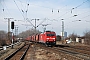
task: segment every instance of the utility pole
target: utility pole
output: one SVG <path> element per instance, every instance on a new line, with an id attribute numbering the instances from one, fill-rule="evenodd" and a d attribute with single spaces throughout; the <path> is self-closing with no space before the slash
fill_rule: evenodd
<path id="1" fill-rule="evenodd" d="M 10 19 L 14 19 L 12 18 L 3 18 L 8 20 L 8 40 L 10 40 Z"/>
<path id="2" fill-rule="evenodd" d="M 36 21 L 40 19 L 33 19 L 31 20 L 35 20 L 35 27 L 34 25 L 35 31 L 35 42 L 36 40 L 36 27 L 37 29 Z"/>
<path id="3" fill-rule="evenodd" d="M 39 26 L 36 25 L 36 21 L 40 19 L 33 19 L 31 20 L 35 20 L 35 25 L 32 24 L 35 29 L 35 40 L 33 48 L 34 48 L 34 52 L 33 55 L 32 60 L 34 60 L 35 53 L 36 49 L 36 28 Z"/>

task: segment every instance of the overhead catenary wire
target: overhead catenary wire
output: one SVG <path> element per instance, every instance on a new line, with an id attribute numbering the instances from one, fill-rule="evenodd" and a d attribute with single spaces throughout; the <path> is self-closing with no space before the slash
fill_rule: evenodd
<path id="1" fill-rule="evenodd" d="M 0 16 L 5 17 L 4 12 L 5 10 L 4 5 L 1 3 L 3 2 L 4 3 L 3 1 L 1 2 L 0 1 L 1 5 L 1 12 L 3 12 L 3 13 L 0 13 L 1 15 Z"/>
<path id="2" fill-rule="evenodd" d="M 25 9 L 21 1 L 18 1 L 21 3 L 22 9 L 21 9 L 24 14 Z"/>
<path id="3" fill-rule="evenodd" d="M 90 15 L 89 15 L 82 17 L 82 19 L 84 19 L 90 16 Z"/>
<path id="4" fill-rule="evenodd" d="M 77 6 L 71 9 L 66 12 L 64 13 L 66 14 L 63 14 L 59 17 L 55 19 L 61 18 L 61 17 L 66 15 L 67 14 L 71 12 L 72 14 L 72 10 L 76 9 L 81 6 L 85 3 L 89 1 L 90 0 L 87 0 L 83 2 Z M 79 15 L 79 14 L 78 13 L 78 15 Z M 71 18 L 71 17 L 70 16 L 70 18 Z"/>
<path id="5" fill-rule="evenodd" d="M 63 8 L 62 6 L 61 9 L 49 7 L 37 5 L 35 4 L 29 4 L 31 5 L 40 7 L 49 9 L 53 10 L 51 11 L 53 14 L 54 10 L 57 10 L 57 13 L 60 13 L 60 10 L 67 6 L 66 4 Z M 28 0 L 28 4 L 29 2 L 31 0 Z M 22 12 L 25 12 L 23 9 Z M 67 13 L 66 11 L 65 15 Z M 20 0 L 20 2 L 21 2 L 21 1 Z M 26 4 L 27 4 L 27 3 L 26 2 Z M 23 5 L 22 4 L 22 6 L 23 6 Z M 27 16 L 27 13 L 26 14 Z"/>
<path id="6" fill-rule="evenodd" d="M 66 12 L 66 13 L 61 16 L 61 17 L 67 14 L 69 11 Z M 75 7 L 80 7 L 80 5 L 79 5 Z M 52 9 L 52 8 L 51 7 L 51 9 Z"/>
<path id="7" fill-rule="evenodd" d="M 88 1 L 90 0 L 87 0 L 83 2 L 77 6 L 71 9 L 71 14 L 72 13 L 72 9 L 73 10 L 81 6 Z"/>
<path id="8" fill-rule="evenodd" d="M 27 22 L 28 22 L 34 27 L 35 27 L 34 24 L 32 24 L 30 20 L 27 18 L 27 14 L 28 10 L 29 2 L 25 3 L 27 4 L 27 8 L 25 12 L 26 12 L 26 19 L 25 16 L 21 13 Z M 14 1 L 15 3 L 20 12 L 21 12 L 18 6 L 15 1 L 15 0 Z M 40 24 L 41 26 L 41 23 L 45 22 L 43 21 L 38 25 L 37 24 L 37 28 Z"/>
<path id="9" fill-rule="evenodd" d="M 84 16 L 85 13 L 89 13 L 90 11 L 86 11 L 78 14 L 76 14 L 77 16 L 78 17 L 83 14 Z M 70 19 L 74 17 L 75 16 L 71 16 L 67 18 L 64 19 L 69 19 L 70 17 Z M 90 17 L 88 15 L 84 17 Z M 82 18 L 84 18 L 83 16 Z"/>
<path id="10" fill-rule="evenodd" d="M 26 4 L 27 4 L 26 15 L 27 18 L 27 15 L 29 3 L 30 0 L 28 0 Z M 42 21 L 41 20 L 40 24 L 37 25 L 37 27 L 43 23 L 46 19 Z M 40 6 L 38 7 L 42 7 L 44 6 Z M 58 8 L 58 12 L 59 14 L 59 10 Z M 47 8 L 47 7 L 43 7 L 46 8 Z M 30 3 L 30 5 L 31 5 L 31 4 Z M 36 5 L 35 4 L 35 6 L 36 6 Z M 38 5 L 37 4 L 37 6 L 38 6 Z M 48 8 L 49 8 L 50 7 L 48 7 Z M 53 9 L 52 10 L 53 12 Z M 33 26 L 34 26 L 34 25 L 33 24 Z"/>
<path id="11" fill-rule="evenodd" d="M 22 13 L 20 9 L 15 1 L 16 0 L 13 0 L 17 7 L 19 11 L 25 20 L 27 21 L 33 26 L 34 26 L 27 17 L 26 20 L 25 17 Z"/>
<path id="12" fill-rule="evenodd" d="M 34 4 L 29 4 L 31 5 L 40 7 L 50 9 L 52 9 L 52 11 L 57 10 L 58 14 L 60 11 L 60 10 L 67 6 L 67 5 L 64 6 L 59 9 L 60 8 L 56 8 L 50 7 L 42 6 Z M 26 4 L 30 2 L 30 0 L 28 0 L 26 3 Z M 21 5 L 23 6 L 22 3 Z M 21 1 L 20 0 L 20 2 L 21 2 Z"/>
<path id="13" fill-rule="evenodd" d="M 5 1 L 3 1 L 7 11 L 9 16 L 12 16 L 9 10 L 8 9 L 7 5 L 6 5 Z"/>
<path id="14" fill-rule="evenodd" d="M 27 18 L 28 7 L 29 5 L 29 2 L 24 3 L 26 4 L 26 6 L 25 8 L 20 0 L 19 2 L 21 3 L 22 9 L 21 9 L 24 14 L 25 12 Z M 26 0 L 26 1 L 27 1 L 28 0 Z"/>
<path id="15" fill-rule="evenodd" d="M 24 19 L 25 19 L 24 15 L 22 13 L 15 0 L 13 0 L 19 11 Z"/>

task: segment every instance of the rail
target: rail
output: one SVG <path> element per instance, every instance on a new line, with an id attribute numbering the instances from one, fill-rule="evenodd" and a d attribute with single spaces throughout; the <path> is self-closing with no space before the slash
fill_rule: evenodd
<path id="1" fill-rule="evenodd" d="M 25 45 L 23 46 L 10 55 L 9 56 L 5 58 L 5 60 L 9 60 L 13 57 L 22 49 L 27 45 Z M 21 56 L 19 60 L 21 60 L 25 57 L 26 53 L 30 46 L 31 45 L 28 45 L 24 52 Z"/>
<path id="2" fill-rule="evenodd" d="M 76 57 L 86 60 L 90 60 L 90 55 L 78 52 L 71 50 L 69 50 L 64 48 L 56 47 L 51 48 L 58 51 L 59 51 L 63 53 L 65 53 L 73 56 Z M 68 46 L 68 48 L 69 48 L 69 47 Z"/>

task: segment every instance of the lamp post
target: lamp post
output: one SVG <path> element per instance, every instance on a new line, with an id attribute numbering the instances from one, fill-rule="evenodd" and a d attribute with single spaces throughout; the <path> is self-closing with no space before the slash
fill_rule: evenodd
<path id="1" fill-rule="evenodd" d="M 64 19 L 60 19 L 62 20 L 62 40 L 64 40 Z"/>

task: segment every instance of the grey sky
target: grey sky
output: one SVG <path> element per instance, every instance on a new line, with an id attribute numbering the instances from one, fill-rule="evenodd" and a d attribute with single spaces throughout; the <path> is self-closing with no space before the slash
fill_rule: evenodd
<path id="1" fill-rule="evenodd" d="M 61 30 L 62 30 L 61 27 L 62 23 L 61 25 L 61 19 L 64 19 L 64 25 L 65 23 L 64 27 L 65 31 L 67 31 L 68 34 L 73 33 L 73 32 L 79 35 L 83 35 L 83 31 L 84 32 L 88 30 L 90 30 L 89 25 L 90 27 L 90 0 L 22 0 L 24 1 L 20 0 L 1 0 L 0 3 L 0 30 L 4 30 L 7 31 L 7 20 L 3 19 L 6 18 L 15 18 L 10 20 L 12 21 L 17 20 L 21 20 L 19 21 L 15 21 L 15 24 L 18 25 L 19 29 L 19 32 L 25 31 L 26 30 L 32 28 L 32 26 L 25 26 L 21 24 L 27 24 L 31 25 L 30 23 L 23 19 L 27 17 L 29 20 L 33 19 L 38 18 L 41 20 L 37 21 L 37 25 L 41 23 L 39 22 L 42 22 L 42 20 L 46 20 L 42 23 L 45 24 L 51 24 L 47 26 L 47 30 L 51 30 L 57 32 L 55 33 L 60 34 Z M 41 25 L 37 28 L 37 29 L 41 31 L 43 31 L 43 29 Z M 33 25 L 34 23 L 34 21 L 30 21 L 32 22 Z M 72 17 L 75 15 L 77 15 L 76 17 Z M 27 15 L 26 13 L 27 10 Z M 82 21 L 77 21 L 80 20 Z M 58 12 L 59 10 L 59 14 Z"/>

